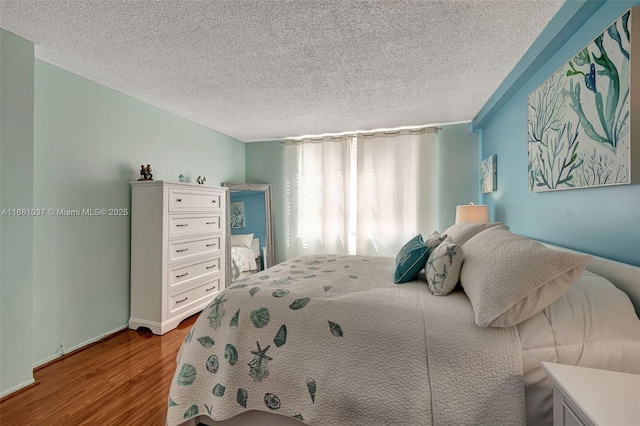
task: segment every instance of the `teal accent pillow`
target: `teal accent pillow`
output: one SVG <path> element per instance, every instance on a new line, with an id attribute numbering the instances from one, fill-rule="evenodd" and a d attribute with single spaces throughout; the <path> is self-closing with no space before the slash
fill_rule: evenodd
<path id="1" fill-rule="evenodd" d="M 420 234 L 413 238 L 402 247 L 396 258 L 396 265 L 394 273 L 394 283 L 403 283 L 411 281 L 415 279 L 420 271 L 425 267 L 430 251 L 438 245 L 447 235 L 440 236 L 437 232 L 433 232 L 425 242 Z"/>

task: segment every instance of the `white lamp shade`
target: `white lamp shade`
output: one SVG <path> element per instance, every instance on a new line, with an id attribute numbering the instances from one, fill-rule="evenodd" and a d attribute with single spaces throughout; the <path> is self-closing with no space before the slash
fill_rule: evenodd
<path id="1" fill-rule="evenodd" d="M 489 223 L 489 218 L 488 207 L 485 205 L 475 205 L 471 204 L 469 205 L 458 205 L 456 209 L 456 223 Z"/>

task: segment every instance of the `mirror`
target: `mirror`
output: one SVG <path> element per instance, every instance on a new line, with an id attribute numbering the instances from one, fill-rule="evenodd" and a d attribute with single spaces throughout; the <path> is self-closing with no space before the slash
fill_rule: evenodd
<path id="1" fill-rule="evenodd" d="M 275 264 L 271 217 L 271 185 L 267 184 L 239 183 L 222 182 L 222 186 L 229 188 L 227 199 L 227 260 L 226 264 L 227 272 L 227 285 L 272 266 Z"/>

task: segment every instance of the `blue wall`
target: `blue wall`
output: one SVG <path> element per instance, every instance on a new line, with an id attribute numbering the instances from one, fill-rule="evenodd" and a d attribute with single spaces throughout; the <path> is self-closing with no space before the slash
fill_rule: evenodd
<path id="1" fill-rule="evenodd" d="M 529 69 L 526 79 L 510 79 L 518 90 L 512 90 L 487 113 L 484 109 L 474 121 L 474 130 L 481 130 L 481 159 L 496 153 L 498 158 L 498 192 L 482 195 L 482 202 L 488 204 L 492 219 L 508 224 L 514 232 L 552 243 L 631 264 L 640 266 L 640 185 L 627 185 L 537 193 L 529 193 L 527 187 L 527 96 L 538 86 L 631 7 L 640 4 L 640 1 L 608 1 L 584 18 L 582 25 L 568 35 L 559 30 L 563 24 L 557 20 L 544 30 L 560 35 L 550 39 L 545 49 L 538 48 L 536 59 L 525 56 L 521 62 L 535 64 L 534 70 Z M 593 7 L 591 3 L 582 2 L 568 2 L 563 8 L 573 7 L 580 3 Z"/>

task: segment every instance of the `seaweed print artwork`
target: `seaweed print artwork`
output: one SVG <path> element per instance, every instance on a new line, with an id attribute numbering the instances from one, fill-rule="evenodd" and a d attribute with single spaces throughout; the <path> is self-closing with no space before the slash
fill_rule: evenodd
<path id="1" fill-rule="evenodd" d="M 527 103 L 528 163 L 528 188 L 530 192 L 536 192 L 630 183 L 630 125 L 630 36 L 631 14 L 629 10 L 560 69 L 529 95 Z"/>

